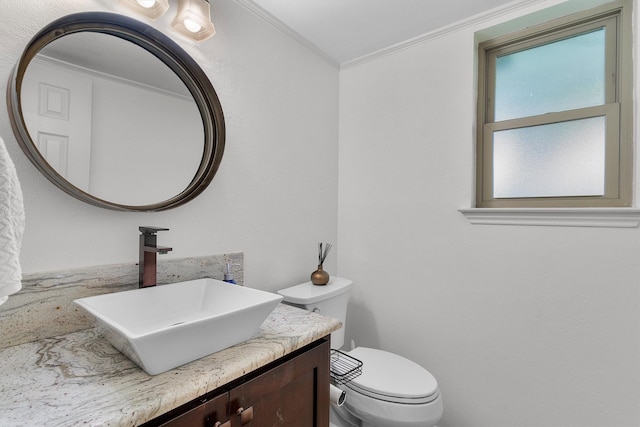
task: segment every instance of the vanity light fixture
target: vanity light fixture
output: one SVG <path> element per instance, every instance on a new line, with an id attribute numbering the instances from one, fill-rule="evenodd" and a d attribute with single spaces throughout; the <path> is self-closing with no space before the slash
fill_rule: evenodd
<path id="1" fill-rule="evenodd" d="M 193 39 L 197 41 L 202 41 L 212 37 L 215 33 L 215 29 L 210 17 L 210 5 L 208 0 L 179 0 L 178 7 L 178 11 L 175 18 L 172 23 L 173 29 L 185 36 Z"/>
<path id="2" fill-rule="evenodd" d="M 126 6 L 132 10 L 147 17 L 152 20 L 154 20 L 161 16 L 169 9 L 169 5 L 168 0 L 119 0 L 119 3 Z"/>
<path id="3" fill-rule="evenodd" d="M 211 19 L 210 7 L 209 0 L 179 0 L 177 13 L 171 25 L 174 30 L 182 35 L 199 42 L 207 39 L 211 37 L 215 34 L 215 29 Z M 169 8 L 168 0 L 119 0 L 119 3 L 140 14 L 154 20 L 164 14 Z"/>

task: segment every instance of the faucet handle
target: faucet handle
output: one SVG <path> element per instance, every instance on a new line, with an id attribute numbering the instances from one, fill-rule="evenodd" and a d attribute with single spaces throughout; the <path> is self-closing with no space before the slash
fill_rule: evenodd
<path id="1" fill-rule="evenodd" d="M 170 228 L 166 228 L 151 226 L 139 226 L 139 231 L 143 234 L 155 234 L 159 231 L 168 231 L 169 229 Z"/>

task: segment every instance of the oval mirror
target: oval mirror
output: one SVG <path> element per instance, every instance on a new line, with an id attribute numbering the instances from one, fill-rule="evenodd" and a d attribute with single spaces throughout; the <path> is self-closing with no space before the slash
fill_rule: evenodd
<path id="1" fill-rule="evenodd" d="M 176 207 L 194 198 L 206 188 L 217 171 L 224 151 L 225 129 L 222 108 L 212 85 L 203 71 L 185 51 L 165 35 L 138 20 L 107 12 L 88 12 L 70 15 L 57 20 L 42 29 L 28 44 L 12 73 L 7 96 L 12 127 L 22 149 L 38 169 L 54 184 L 72 196 L 99 207 L 129 211 L 157 211 Z"/>

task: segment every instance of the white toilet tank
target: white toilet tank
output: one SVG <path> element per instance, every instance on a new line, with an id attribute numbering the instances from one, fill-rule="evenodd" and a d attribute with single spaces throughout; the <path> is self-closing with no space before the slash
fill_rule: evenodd
<path id="1" fill-rule="evenodd" d="M 335 349 L 340 349 L 344 343 L 347 307 L 353 281 L 337 277 L 331 277 L 327 285 L 318 286 L 308 282 L 280 290 L 277 292 L 285 298 L 283 302 L 331 317 L 336 318 L 342 322 L 342 328 L 336 331 L 331 334 L 331 347 Z"/>

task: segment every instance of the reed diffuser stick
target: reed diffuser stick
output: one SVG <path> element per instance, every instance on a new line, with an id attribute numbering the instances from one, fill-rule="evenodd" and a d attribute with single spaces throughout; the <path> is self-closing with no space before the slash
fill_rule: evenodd
<path id="1" fill-rule="evenodd" d="M 332 247 L 333 246 L 329 243 L 325 243 L 324 250 L 323 252 L 323 243 L 319 243 L 318 245 L 319 251 L 319 263 L 321 266 L 324 262 L 328 254 Z"/>

